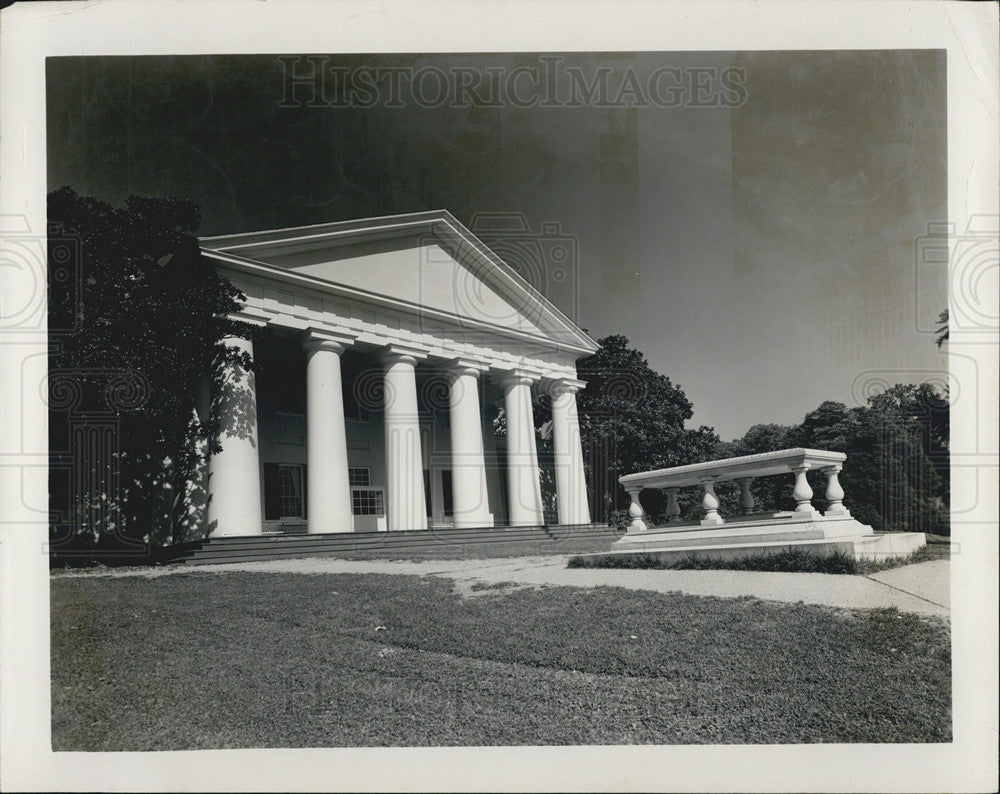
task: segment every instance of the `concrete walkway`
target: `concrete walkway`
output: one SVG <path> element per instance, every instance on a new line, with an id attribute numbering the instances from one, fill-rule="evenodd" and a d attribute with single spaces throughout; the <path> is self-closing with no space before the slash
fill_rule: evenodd
<path id="1" fill-rule="evenodd" d="M 865 576 L 838 575 L 814 573 L 781 573 L 716 570 L 661 570 L 567 569 L 567 556 L 540 556 L 513 558 L 440 561 L 363 561 L 332 558 L 316 558 L 207 565 L 192 567 L 173 566 L 148 569 L 133 569 L 92 574 L 81 572 L 61 575 L 153 576 L 201 573 L 222 573 L 233 570 L 309 574 L 372 573 L 407 575 L 431 575 L 453 579 L 461 592 L 471 595 L 474 584 L 559 585 L 581 587 L 610 586 L 703 596 L 736 597 L 749 596 L 765 600 L 794 603 L 799 602 L 845 608 L 897 608 L 902 611 L 950 617 L 950 585 L 948 560 L 930 561 Z"/>

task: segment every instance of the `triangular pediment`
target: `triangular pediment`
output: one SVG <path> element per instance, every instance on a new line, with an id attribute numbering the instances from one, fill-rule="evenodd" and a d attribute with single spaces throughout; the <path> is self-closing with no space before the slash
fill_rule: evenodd
<path id="1" fill-rule="evenodd" d="M 588 352 L 596 350 L 596 344 L 540 292 L 445 211 L 201 239 L 202 251 L 234 261 L 248 261 L 277 273 L 294 274 L 328 286 L 332 292 L 364 297 L 449 318 L 458 326 L 493 326 L 501 332 L 514 332 Z"/>

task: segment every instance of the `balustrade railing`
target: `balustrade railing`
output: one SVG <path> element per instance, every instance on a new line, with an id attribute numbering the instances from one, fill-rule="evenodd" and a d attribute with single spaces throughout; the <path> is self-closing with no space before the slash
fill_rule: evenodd
<path id="1" fill-rule="evenodd" d="M 663 489 L 667 495 L 666 513 L 668 524 L 679 523 L 681 511 L 676 497 L 681 487 L 701 486 L 703 490 L 702 505 L 706 513 L 699 523 L 707 527 L 723 525 L 726 521 L 719 512 L 719 501 L 715 493 L 715 483 L 736 480 L 740 487 L 739 505 L 743 518 L 753 515 L 755 506 L 750 484 L 755 477 L 794 474 L 794 483 L 792 493 L 797 505 L 790 517 L 810 518 L 822 515 L 812 506 L 813 491 L 807 479 L 807 471 L 820 470 L 827 478 L 825 495 L 828 505 L 822 516 L 850 518 L 850 512 L 843 506 L 844 492 L 837 478 L 847 457 L 844 453 L 800 448 L 791 449 L 638 473 L 623 476 L 618 479 L 631 497 L 629 532 L 643 531 L 649 528 L 644 519 L 644 513 L 638 494 L 644 489 Z M 768 519 L 777 517 L 769 513 Z"/>

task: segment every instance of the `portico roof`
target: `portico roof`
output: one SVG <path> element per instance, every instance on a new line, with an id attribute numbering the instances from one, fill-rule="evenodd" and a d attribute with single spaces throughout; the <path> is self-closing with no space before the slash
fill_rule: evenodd
<path id="1" fill-rule="evenodd" d="M 595 353 L 599 346 L 563 312 L 445 209 L 297 227 L 199 238 L 202 255 L 232 271 L 283 283 L 286 289 L 314 290 L 355 301 L 442 320 L 461 327 L 491 330 L 497 334 L 583 355 Z M 543 251 L 525 237 L 526 253 L 540 259 Z M 548 275 L 546 262 L 534 262 L 543 281 Z"/>

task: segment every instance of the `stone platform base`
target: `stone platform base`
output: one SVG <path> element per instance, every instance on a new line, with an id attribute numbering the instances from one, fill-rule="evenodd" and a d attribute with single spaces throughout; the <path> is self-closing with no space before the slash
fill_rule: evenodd
<path id="1" fill-rule="evenodd" d="M 795 550 L 823 556 L 843 553 L 858 559 L 880 559 L 907 555 L 926 545 L 923 533 L 897 533 L 875 534 L 870 526 L 864 525 L 850 517 L 837 516 L 777 514 L 764 520 L 738 521 L 715 527 L 703 527 L 691 524 L 654 528 L 627 534 L 616 543 L 611 555 L 645 553 L 666 561 L 680 560 L 688 557 L 726 559 L 779 553 Z"/>

